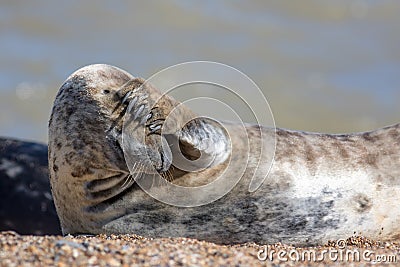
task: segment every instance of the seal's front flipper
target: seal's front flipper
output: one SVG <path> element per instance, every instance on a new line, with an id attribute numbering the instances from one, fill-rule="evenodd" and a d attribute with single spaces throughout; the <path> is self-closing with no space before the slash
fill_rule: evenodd
<path id="1" fill-rule="evenodd" d="M 196 172 L 217 165 L 227 160 L 230 154 L 231 147 L 228 135 L 221 124 L 212 119 L 198 116 L 186 106 L 160 91 L 141 78 L 135 78 L 124 85 L 119 91 L 121 103 L 127 106 L 124 120 L 123 143 L 125 158 L 131 161 L 131 166 L 136 161 L 146 165 L 153 165 L 159 173 L 168 172 L 170 177 L 173 171 L 169 169 L 173 164 L 175 170 L 186 172 Z M 146 160 L 144 154 L 149 154 Z"/>

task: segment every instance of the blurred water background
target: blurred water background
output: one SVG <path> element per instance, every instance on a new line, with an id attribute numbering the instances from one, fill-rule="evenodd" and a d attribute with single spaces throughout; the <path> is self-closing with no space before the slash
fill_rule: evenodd
<path id="1" fill-rule="evenodd" d="M 253 1 L 110 1 L 103 0 L 89 1 L 59 1 L 41 0 L 33 1 L 3 0 L 0 4 L 0 136 L 9 136 L 38 141 L 47 141 L 47 124 L 53 100 L 62 82 L 75 70 L 85 65 L 95 63 L 107 63 L 123 68 L 135 76 L 147 77 L 160 70 L 171 65 L 192 60 L 208 60 L 221 62 L 232 66 L 244 72 L 254 80 L 268 99 L 274 114 L 277 126 L 302 130 L 331 132 L 335 133 L 367 130 L 393 123 L 400 122 L 400 31 L 400 0 L 375 0 Z"/>

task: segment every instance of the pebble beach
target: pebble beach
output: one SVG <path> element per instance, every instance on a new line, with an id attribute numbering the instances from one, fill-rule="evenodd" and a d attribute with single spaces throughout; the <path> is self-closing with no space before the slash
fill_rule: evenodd
<path id="1" fill-rule="evenodd" d="M 0 233 L 0 266 L 7 266 L 154 266 L 327 266 L 337 266 L 341 265 L 354 266 L 396 266 L 400 260 L 400 242 L 383 242 L 375 241 L 359 236 L 340 240 L 345 243 L 333 241 L 323 246 L 302 248 L 278 243 L 264 246 L 252 243 L 226 246 L 185 238 L 160 238 L 154 239 L 133 235 L 64 236 L 45 236 L 21 235 L 11 231 Z M 307 259 L 308 251 L 316 254 L 316 258 Z M 350 255 L 360 255 L 360 259 Z"/>

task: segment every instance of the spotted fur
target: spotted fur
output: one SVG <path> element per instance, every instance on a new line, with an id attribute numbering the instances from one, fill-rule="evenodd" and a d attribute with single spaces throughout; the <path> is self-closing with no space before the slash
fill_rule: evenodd
<path id="1" fill-rule="evenodd" d="M 249 242 L 267 243 L 282 242 L 300 245 L 321 244 L 333 239 L 347 237 L 355 233 L 382 240 L 394 239 L 400 237 L 400 210 L 397 205 L 400 201 L 400 124 L 370 132 L 341 135 L 320 134 L 268 128 L 257 125 L 245 125 L 245 132 L 239 130 L 239 124 L 226 122 L 216 123 L 203 119 L 189 120 L 194 114 L 184 106 L 173 115 L 174 128 L 163 120 L 179 103 L 167 96 L 160 97 L 161 93 L 155 88 L 117 68 L 105 65 L 92 65 L 79 70 L 70 76 L 61 88 L 56 98 L 49 126 L 49 153 L 50 175 L 54 198 L 64 235 L 70 233 L 132 233 L 155 237 L 182 236 L 226 244 Z M 188 208 L 179 208 L 159 202 L 143 192 L 135 181 L 139 179 L 148 179 L 155 174 L 148 171 L 148 162 L 144 153 L 150 155 L 150 161 L 160 174 L 179 185 L 189 186 L 206 184 L 220 175 L 229 164 L 238 170 L 246 163 L 244 172 L 238 184 L 228 194 L 216 201 L 204 206 Z M 160 149 L 163 141 L 171 145 L 172 140 L 177 140 L 186 158 L 194 160 L 199 154 L 216 155 L 217 160 L 200 172 L 188 172 L 174 167 L 175 152 Z M 121 137 L 123 117 L 128 108 L 133 123 L 128 122 L 128 144 L 133 154 L 124 154 L 121 145 Z M 263 184 L 254 193 L 248 190 L 253 175 L 265 175 L 270 171 Z M 137 142 L 140 131 L 146 135 L 145 142 Z M 164 137 L 160 135 L 160 125 L 168 131 Z M 133 170 L 128 171 L 127 160 L 134 163 Z M 263 152 L 274 150 L 276 145 L 275 157 Z M 237 134 L 228 136 L 226 131 Z M 271 170 L 269 163 L 274 160 Z"/>

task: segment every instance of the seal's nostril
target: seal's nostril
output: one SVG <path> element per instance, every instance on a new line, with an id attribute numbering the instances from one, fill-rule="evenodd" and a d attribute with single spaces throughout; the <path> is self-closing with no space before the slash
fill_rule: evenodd
<path id="1" fill-rule="evenodd" d="M 105 89 L 104 91 L 103 89 L 103 94 L 105 94 L 105 95 L 110 93 L 110 90 L 109 89 Z"/>

